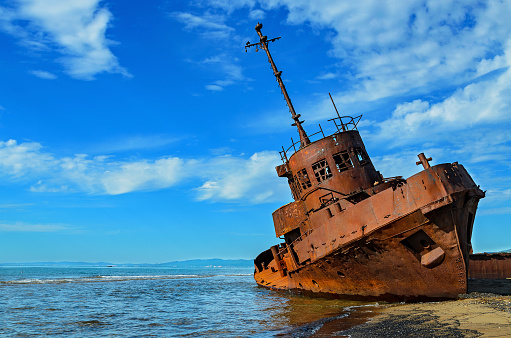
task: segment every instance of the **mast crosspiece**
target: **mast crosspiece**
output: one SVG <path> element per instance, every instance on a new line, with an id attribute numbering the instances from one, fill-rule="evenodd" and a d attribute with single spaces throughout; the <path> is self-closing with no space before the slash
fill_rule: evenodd
<path id="1" fill-rule="evenodd" d="M 290 111 L 292 118 L 295 122 L 291 125 L 297 127 L 300 138 L 301 147 L 305 147 L 307 145 L 311 143 L 305 131 L 301 124 L 305 121 L 300 121 L 300 114 L 296 114 L 290 98 L 288 94 L 284 84 L 281 78 L 282 71 L 278 71 L 269 50 L 268 45 L 269 42 L 274 42 L 282 37 L 272 38 L 274 39 L 268 39 L 267 36 L 263 36 L 261 32 L 262 24 L 258 23 L 255 28 L 256 31 L 261 40 L 257 43 L 253 43 L 247 42 L 245 46 L 245 51 L 251 47 L 256 46 L 256 52 L 259 48 L 264 49 L 267 55 L 268 60 L 271 65 L 275 77 L 280 87 Z"/>

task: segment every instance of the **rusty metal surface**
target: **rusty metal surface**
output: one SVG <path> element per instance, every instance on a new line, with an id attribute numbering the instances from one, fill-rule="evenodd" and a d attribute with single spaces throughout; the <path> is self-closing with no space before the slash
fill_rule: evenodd
<path id="1" fill-rule="evenodd" d="M 469 278 L 480 279 L 498 279 L 511 278 L 511 253 L 480 253 L 476 254 L 471 254 L 469 261 Z"/>
<path id="2" fill-rule="evenodd" d="M 306 210 L 302 201 L 299 200 L 288 204 L 278 209 L 272 214 L 277 238 L 299 227 L 301 223 L 307 220 Z"/>
<path id="3" fill-rule="evenodd" d="M 371 162 L 357 128 L 361 115 L 355 118 L 338 116 L 332 120 L 338 131 L 326 137 L 320 125 L 320 132 L 306 136 L 294 111 L 268 49 L 267 38 L 260 33 L 262 25 L 255 26 L 261 41 L 256 44 L 247 43 L 247 47 L 256 45 L 265 50 L 294 119 L 300 135 L 300 148 L 296 149 L 295 144 L 281 152 L 283 164 L 276 167 L 277 175 L 287 179 L 295 201 L 276 210 L 273 214 L 276 236 L 284 236 L 284 242 L 261 253 L 254 261 L 256 271 L 254 277 L 259 285 L 275 289 L 334 294 L 349 296 L 411 300 L 426 298 L 453 298 L 467 290 L 467 275 L 473 223 L 479 199 L 485 195 L 474 182 L 463 166 L 455 162 L 430 166 L 431 159 L 420 153 L 418 163 L 425 169 L 405 180 L 401 177 L 383 178 Z M 318 140 L 310 142 L 310 136 L 320 136 Z"/>

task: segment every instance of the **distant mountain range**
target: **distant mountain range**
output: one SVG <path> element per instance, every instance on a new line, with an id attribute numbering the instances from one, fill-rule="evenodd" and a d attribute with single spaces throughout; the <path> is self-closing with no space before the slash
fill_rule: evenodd
<path id="1" fill-rule="evenodd" d="M 154 264 L 144 263 L 137 264 L 133 263 L 126 263 L 120 264 L 104 262 L 96 262 L 92 263 L 88 262 L 70 262 L 66 261 L 62 262 L 44 262 L 22 263 L 0 263 L 0 267 L 4 266 L 84 266 L 107 267 L 210 267 L 253 267 L 253 260 L 247 260 L 241 259 L 235 260 L 213 259 L 195 259 L 197 260 L 174 261 L 171 262 Z"/>
<path id="2" fill-rule="evenodd" d="M 180 261 L 172 261 L 170 262 L 153 264 L 149 263 L 120 263 L 122 264 L 105 262 L 71 262 L 67 261 L 55 262 L 43 262 L 21 263 L 0 263 L 0 267 L 13 266 L 78 266 L 101 267 L 244 267 L 248 268 L 253 267 L 253 260 L 239 259 L 235 260 L 215 259 L 200 259 Z M 507 250 L 501 251 L 497 253 L 511 253 L 511 249 Z"/>

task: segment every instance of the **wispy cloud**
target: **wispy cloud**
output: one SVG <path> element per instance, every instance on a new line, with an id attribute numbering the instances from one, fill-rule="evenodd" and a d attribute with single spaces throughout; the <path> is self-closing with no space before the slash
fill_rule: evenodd
<path id="1" fill-rule="evenodd" d="M 224 77 L 222 80 L 217 80 L 205 86 L 207 90 L 216 91 L 222 91 L 227 86 L 232 85 L 236 83 L 245 79 L 243 75 L 242 67 L 238 65 L 239 59 L 234 57 L 229 56 L 226 52 L 218 55 L 208 57 L 200 61 L 194 63 L 205 66 L 213 69 Z M 189 60 L 190 63 L 194 61 Z"/>
<path id="2" fill-rule="evenodd" d="M 55 158 L 51 154 L 47 154 L 42 151 L 42 147 L 39 143 L 33 142 L 27 142 L 19 144 L 14 140 L 10 140 L 6 141 L 0 141 L 0 150 L 1 166 L 5 174 L 7 174 L 13 177 L 21 177 L 29 173 L 42 173 L 47 171 L 57 163 Z"/>
<path id="3" fill-rule="evenodd" d="M 253 20 L 260 20 L 265 18 L 266 14 L 265 12 L 259 9 L 254 9 L 249 12 L 249 18 Z"/>
<path id="4" fill-rule="evenodd" d="M 10 222 L 0 221 L 0 231 L 7 232 L 58 232 L 65 231 L 76 230 L 76 228 L 61 224 L 37 224 L 20 222 L 16 222 L 12 223 Z"/>
<path id="5" fill-rule="evenodd" d="M 83 0 L 77 1 L 55 0 L 18 0 L 12 8 L 0 7 L 0 29 L 18 38 L 21 44 L 31 49 L 42 51 L 57 51 L 63 55 L 58 59 L 63 65 L 66 71 L 71 77 L 84 80 L 92 80 L 97 74 L 106 72 L 111 73 L 119 73 L 125 76 L 131 76 L 127 70 L 119 65 L 117 58 L 108 47 L 114 43 L 106 38 L 106 31 L 113 14 L 106 8 L 99 5 L 100 0 Z"/>
<path id="6" fill-rule="evenodd" d="M 214 41 L 223 41 L 227 47 L 229 41 L 240 40 L 235 34 L 235 29 L 226 24 L 227 15 L 212 14 L 208 11 L 200 16 L 189 13 L 179 12 L 171 13 L 171 17 L 184 24 L 186 30 L 192 30 L 196 32 L 209 42 Z M 226 87 L 245 79 L 243 75 L 242 67 L 238 65 L 239 59 L 233 56 L 223 48 L 221 54 L 209 56 L 198 62 L 189 60 L 187 61 L 206 66 L 213 72 L 219 74 L 220 79 L 205 85 L 206 89 L 212 91 L 222 91 Z M 241 48 L 237 44 L 235 48 Z"/>
<path id="7" fill-rule="evenodd" d="M 126 193 L 139 190 L 156 190 L 169 187 L 186 178 L 191 171 L 185 166 L 186 162 L 178 158 L 167 157 L 153 161 L 139 161 L 131 163 L 120 163 L 108 166 L 112 168 L 99 177 L 101 181 L 99 182 L 105 193 L 113 195 Z"/>
<path id="8" fill-rule="evenodd" d="M 479 215 L 507 215 L 511 214 L 511 207 L 503 207 L 499 208 L 490 208 L 484 209 L 479 212 Z"/>
<path id="9" fill-rule="evenodd" d="M 109 154 L 134 150 L 145 150 L 162 148 L 178 141 L 179 138 L 166 135 L 134 135 L 132 136 L 127 136 L 107 141 L 103 143 L 95 145 L 91 147 L 95 153 L 105 153 Z"/>
<path id="10" fill-rule="evenodd" d="M 292 25 L 309 25 L 316 29 L 334 32 L 325 36 L 332 47 L 329 55 L 334 57 L 334 63 L 328 66 L 330 71 L 315 78 L 319 80 L 333 79 L 336 73 L 346 86 L 343 92 L 333 93 L 340 108 L 356 113 L 369 111 L 382 115 L 389 113 L 389 102 L 398 103 L 400 97 L 421 97 L 429 93 L 433 98 L 431 105 L 442 101 L 457 88 L 463 88 L 472 82 L 493 72 L 509 66 L 509 57 L 504 54 L 510 42 L 511 24 L 507 18 L 511 15 L 511 6 L 508 2 L 496 1 L 481 2 L 473 0 L 462 3 L 452 0 L 443 1 L 441 5 L 435 2 L 427 1 L 408 2 L 397 7 L 392 1 L 366 0 L 351 2 L 341 2 L 333 0 L 309 1 L 280 0 L 258 1 L 236 1 L 228 8 L 224 1 L 210 0 L 209 5 L 229 13 L 243 7 L 251 10 L 259 4 L 267 10 L 281 8 L 288 10 L 287 22 Z M 311 103 L 303 113 L 308 115 L 308 120 L 325 117 L 330 100 L 326 99 Z M 470 95 L 479 96 L 474 90 Z"/>
<path id="11" fill-rule="evenodd" d="M 321 80 L 329 80 L 334 79 L 338 77 L 338 75 L 334 73 L 327 73 L 320 75 L 316 77 L 316 79 Z"/>
<path id="12" fill-rule="evenodd" d="M 211 91 L 223 91 L 224 88 L 221 86 L 214 84 L 209 84 L 211 85 L 206 85 L 205 88 Z"/>
<path id="13" fill-rule="evenodd" d="M 275 173 L 275 165 L 279 163 L 280 159 L 276 153 L 272 152 L 260 152 L 253 155 L 248 159 L 240 157 L 228 156 L 221 156 L 211 159 L 203 169 L 201 175 L 205 181 L 201 187 L 197 188 L 199 200 L 212 200 L 235 201 L 245 200 L 251 203 L 259 203 L 269 201 L 282 201 L 290 198 L 286 181 L 278 178 Z"/>
<path id="14" fill-rule="evenodd" d="M 16 203 L 14 204 L 0 204 L 0 209 L 10 209 L 21 208 L 29 206 L 33 206 L 35 204 L 31 203 Z"/>
<path id="15" fill-rule="evenodd" d="M 198 30 L 203 37 L 207 39 L 227 39 L 235 32 L 234 28 L 230 27 L 224 23 L 225 21 L 225 16 L 217 15 L 206 13 L 201 16 L 195 15 L 191 13 L 181 12 L 174 12 L 169 15 L 184 24 L 186 29 L 191 30 Z"/>
<path id="16" fill-rule="evenodd" d="M 30 73 L 33 75 L 42 79 L 52 80 L 57 79 L 57 76 L 54 74 L 46 71 L 38 70 L 34 70 L 29 72 Z"/>
<path id="17" fill-rule="evenodd" d="M 139 191 L 158 190 L 180 185 L 192 185 L 192 190 L 196 192 L 198 200 L 226 201 L 235 202 L 260 203 L 277 200 L 282 201 L 290 198 L 285 180 L 279 179 L 273 171 L 280 159 L 276 153 L 268 152 L 258 152 L 249 157 L 224 155 L 194 159 L 185 159 L 167 156 L 158 159 L 120 160 L 110 156 L 99 156 L 91 157 L 84 154 L 78 154 L 71 157 L 58 157 L 45 151 L 39 143 L 33 142 L 18 143 L 12 139 L 6 142 L 0 142 L 0 169 L 3 173 L 0 178 L 5 183 L 22 184 L 30 186 L 29 190 L 36 193 L 74 193 L 79 192 L 115 195 Z"/>
<path id="18" fill-rule="evenodd" d="M 313 24 L 334 29 L 337 34 L 331 38 L 334 55 L 354 65 L 358 80 L 363 82 L 361 87 L 368 89 L 372 87 L 383 89 L 382 83 L 386 82 L 387 90 L 370 93 L 376 97 L 382 94 L 387 95 L 447 78 L 451 81 L 463 81 L 467 70 L 475 70 L 477 63 L 490 52 L 499 54 L 499 47 L 495 45 L 495 41 L 505 41 L 509 26 L 505 18 L 509 12 L 509 5 L 502 2 L 492 1 L 485 5 L 477 1 L 469 1 L 462 4 L 456 1 L 444 1 L 441 6 L 428 1 L 408 2 L 396 8 L 395 4 L 390 1 L 369 0 L 347 3 L 332 1 L 310 2 L 284 1 L 277 2 L 287 7 L 289 11 L 288 20 L 289 24 L 302 24 L 309 21 Z M 391 81 L 398 77 L 399 81 Z"/>
<path id="19" fill-rule="evenodd" d="M 511 121 L 511 116 L 509 112 L 511 108 L 511 71 L 508 67 L 502 74 L 485 81 L 475 82 L 457 90 L 443 101 L 434 104 L 420 99 L 409 102 L 399 104 L 389 118 L 377 124 L 379 128 L 376 138 L 391 140 L 395 144 L 407 142 L 418 137 L 438 138 L 452 138 L 452 136 L 445 137 L 447 132 L 454 132 L 471 128 L 476 126 L 493 125 Z M 399 131 L 400 139 L 394 138 Z"/>

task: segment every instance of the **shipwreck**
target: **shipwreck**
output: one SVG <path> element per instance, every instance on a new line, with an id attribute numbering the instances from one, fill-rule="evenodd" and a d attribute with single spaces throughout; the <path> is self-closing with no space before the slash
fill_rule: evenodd
<path id="1" fill-rule="evenodd" d="M 361 116 L 354 117 L 338 115 L 329 121 L 335 124 L 335 134 L 325 136 L 322 129 L 317 133 L 309 135 L 304 130 L 300 116 L 296 113 L 268 47 L 269 43 L 281 38 L 269 39 L 261 33 L 262 24 L 258 23 L 255 28 L 260 42 L 246 44 L 246 48 L 254 46 L 265 51 L 299 134 L 299 140 L 280 152 L 283 163 L 276 167 L 277 176 L 287 179 L 294 201 L 279 208 L 273 214 L 275 234 L 284 241 L 264 251 L 255 258 L 254 278 L 258 285 L 273 289 L 346 296 L 352 298 L 389 299 L 406 300 L 455 298 L 459 294 L 466 293 L 469 258 L 473 225 L 478 202 L 485 194 L 474 182 L 464 167 L 456 162 L 430 166 L 431 159 L 420 153 L 417 165 L 422 165 L 421 171 L 408 178 L 398 177 L 384 178 L 375 168 L 357 129 Z"/>

